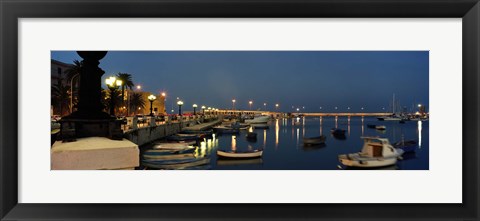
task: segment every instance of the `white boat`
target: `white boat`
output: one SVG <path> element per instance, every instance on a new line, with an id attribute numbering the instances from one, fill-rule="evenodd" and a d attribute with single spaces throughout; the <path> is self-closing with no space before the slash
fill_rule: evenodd
<path id="1" fill-rule="evenodd" d="M 183 150 L 188 149 L 190 148 L 188 144 L 186 143 L 160 143 L 155 145 L 151 148 L 158 150 Z"/>
<path id="2" fill-rule="evenodd" d="M 387 117 L 383 118 L 383 121 L 401 121 L 402 119 L 402 118 L 395 116 L 390 116 L 392 117 Z"/>
<path id="3" fill-rule="evenodd" d="M 249 120 L 245 120 L 245 123 L 254 124 L 263 124 L 267 123 L 270 119 L 270 117 L 268 116 L 258 116 L 257 118 L 257 116 L 253 119 Z"/>
<path id="4" fill-rule="evenodd" d="M 386 126 L 384 125 L 378 125 L 374 127 L 376 128 L 374 129 L 381 130 L 386 130 Z"/>
<path id="5" fill-rule="evenodd" d="M 211 163 L 209 158 L 197 158 L 189 159 L 191 158 L 188 159 L 164 160 L 145 160 L 141 163 L 145 166 L 150 168 L 161 169 L 186 169 L 203 165 Z"/>
<path id="6" fill-rule="evenodd" d="M 191 159 L 195 158 L 193 153 L 175 154 L 162 155 L 150 154 L 149 155 L 148 153 L 143 155 L 144 159 L 148 159 L 163 160 L 183 159 Z"/>
<path id="7" fill-rule="evenodd" d="M 241 152 L 234 151 L 226 152 L 228 151 L 217 150 L 217 155 L 218 157 L 233 158 L 241 159 L 250 158 L 254 158 L 261 157 L 263 153 L 263 150 L 256 150 Z"/>
<path id="8" fill-rule="evenodd" d="M 338 158 L 341 164 L 352 167 L 382 167 L 391 165 L 396 164 L 397 160 L 404 152 L 403 150 L 394 148 L 389 142 L 388 138 L 370 137 L 362 137 L 364 140 L 364 144 L 362 148 L 361 152 L 355 153 L 338 155 Z"/>

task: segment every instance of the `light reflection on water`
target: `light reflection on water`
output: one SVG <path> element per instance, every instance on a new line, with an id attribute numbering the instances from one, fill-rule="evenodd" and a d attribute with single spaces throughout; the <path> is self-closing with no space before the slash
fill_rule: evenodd
<path id="1" fill-rule="evenodd" d="M 418 121 L 417 126 L 418 124 L 418 140 L 419 148 L 423 147 L 422 146 L 422 121 Z"/>
<path id="2" fill-rule="evenodd" d="M 429 170 L 429 121 L 422 122 L 408 121 L 403 125 L 397 122 L 379 121 L 375 118 L 367 117 L 363 119 L 359 117 L 352 117 L 349 124 L 346 117 L 337 118 L 333 117 L 307 118 L 301 120 L 302 126 L 294 124 L 295 119 L 280 119 L 269 122 L 270 129 L 247 130 L 257 133 L 258 140 L 245 140 L 246 130 L 241 131 L 239 135 L 221 135 L 205 141 L 201 143 L 195 155 L 209 157 L 211 161 L 211 169 L 226 170 L 338 170 L 338 154 L 353 153 L 360 151 L 363 144 L 362 136 L 377 136 L 389 138 L 391 143 L 401 141 L 397 139 L 413 140 L 417 141 L 420 147 L 412 154 L 400 161 L 392 168 L 404 170 Z M 249 161 L 217 160 L 216 149 L 242 151 L 250 149 L 258 149 L 264 147 L 263 158 Z M 319 133 L 327 137 L 326 146 L 319 146 L 303 147 L 301 134 L 306 137 L 317 137 Z M 344 140 L 335 138 L 329 131 L 334 127 L 350 131 Z M 387 129 L 383 131 L 372 129 L 365 126 L 366 124 L 385 125 Z M 323 128 L 327 128 L 327 132 L 323 133 Z"/>

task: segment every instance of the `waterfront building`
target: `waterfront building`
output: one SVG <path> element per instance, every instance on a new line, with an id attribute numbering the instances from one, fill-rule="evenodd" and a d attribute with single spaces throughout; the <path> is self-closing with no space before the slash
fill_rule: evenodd
<path id="1" fill-rule="evenodd" d="M 154 115 L 164 115 L 166 114 L 165 103 L 165 97 L 161 95 L 161 93 L 157 94 L 153 94 L 157 97 L 156 98 L 153 102 L 152 106 Z M 134 93 L 140 93 L 142 96 L 143 101 L 144 99 L 145 107 L 143 108 L 137 109 L 136 111 L 132 110 L 131 113 L 135 113 L 141 115 L 149 115 L 150 113 L 150 102 L 147 97 L 153 93 L 143 91 L 139 92 L 135 91 Z M 133 93 L 129 89 L 128 93 Z"/>
<path id="2" fill-rule="evenodd" d="M 66 71 L 72 67 L 74 65 L 51 59 L 51 85 L 54 86 L 62 85 L 63 86 L 69 86 L 71 82 L 67 82 L 66 77 Z M 70 113 L 70 106 L 63 102 L 63 107 L 60 107 L 60 106 L 62 102 L 54 102 L 56 103 L 51 105 L 51 115 L 64 115 Z M 53 91 L 51 91 L 51 95 L 53 96 Z M 69 103 L 71 102 L 66 102 Z"/>

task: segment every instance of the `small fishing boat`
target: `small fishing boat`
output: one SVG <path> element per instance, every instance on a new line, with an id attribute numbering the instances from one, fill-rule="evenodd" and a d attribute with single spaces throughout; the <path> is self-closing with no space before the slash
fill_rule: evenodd
<path id="1" fill-rule="evenodd" d="M 256 124 L 260 124 L 264 123 L 263 124 L 267 123 L 270 119 L 270 117 L 268 116 L 255 116 L 257 117 L 253 117 L 255 118 L 250 120 L 249 119 L 245 120 L 245 123 Z"/>
<path id="2" fill-rule="evenodd" d="M 332 128 L 331 131 L 332 134 L 338 136 L 345 135 L 346 130 L 336 128 Z"/>
<path id="3" fill-rule="evenodd" d="M 269 125 L 267 124 L 252 124 L 250 125 L 254 128 L 252 129 L 269 129 Z"/>
<path id="4" fill-rule="evenodd" d="M 195 145 L 197 144 L 197 140 L 190 140 L 178 141 L 174 141 L 170 140 L 169 142 L 168 140 L 166 141 L 157 142 L 154 144 L 161 144 L 170 143 L 181 144 L 185 144 L 191 146 L 191 145 Z"/>
<path id="5" fill-rule="evenodd" d="M 189 145 L 185 143 L 158 143 L 160 144 L 156 144 L 151 148 L 155 149 L 162 150 L 181 150 L 188 149 L 189 147 Z"/>
<path id="6" fill-rule="evenodd" d="M 257 139 L 257 133 L 253 132 L 249 132 L 246 134 L 246 138 L 251 140 L 256 139 Z"/>
<path id="7" fill-rule="evenodd" d="M 220 157 L 236 159 L 254 158 L 261 157 L 262 157 L 263 151 L 262 149 L 258 149 L 260 150 L 242 151 L 227 151 L 217 150 L 217 156 Z"/>
<path id="8" fill-rule="evenodd" d="M 367 124 L 367 127 L 370 128 L 375 129 L 376 127 L 376 125 L 372 124 Z"/>
<path id="9" fill-rule="evenodd" d="M 381 130 L 386 130 L 386 126 L 382 125 L 378 125 L 374 127 L 376 128 L 374 129 Z"/>
<path id="10" fill-rule="evenodd" d="M 187 141 L 198 140 L 204 137 L 204 135 L 192 134 L 176 134 L 174 135 L 168 136 L 166 139 L 170 141 Z"/>
<path id="11" fill-rule="evenodd" d="M 404 152 L 403 150 L 394 148 L 389 142 L 388 138 L 370 137 L 362 137 L 364 143 L 361 152 L 348 154 L 342 154 L 338 156 L 340 163 L 346 166 L 357 167 L 382 167 L 391 165 L 396 164 L 397 160 Z"/>
<path id="12" fill-rule="evenodd" d="M 193 130 L 185 130 L 181 132 L 184 134 L 200 135 L 211 136 L 213 134 L 213 130 L 203 130 L 199 131 Z"/>
<path id="13" fill-rule="evenodd" d="M 191 159 L 195 158 L 193 154 L 193 153 L 172 154 L 161 155 L 153 154 L 149 153 L 144 153 L 143 155 L 144 159 L 164 160 L 185 159 Z"/>
<path id="14" fill-rule="evenodd" d="M 194 158 L 192 159 L 186 159 L 164 160 L 143 160 L 142 163 L 145 166 L 150 168 L 161 169 L 185 169 L 190 167 L 194 167 L 203 165 L 211 163 L 209 158 Z"/>
<path id="15" fill-rule="evenodd" d="M 402 140 L 402 141 L 397 142 L 392 145 L 395 147 L 395 148 L 403 150 L 406 153 L 414 152 L 417 148 L 418 146 L 417 142 L 413 140 L 409 140 L 405 141 Z"/>
<path id="16" fill-rule="evenodd" d="M 167 155 L 178 154 L 191 153 L 195 152 L 196 148 L 197 147 L 187 147 L 184 149 L 175 150 L 167 149 L 150 149 L 145 151 L 144 154 L 153 156 L 154 155 Z"/>
<path id="17" fill-rule="evenodd" d="M 322 136 L 306 138 L 303 138 L 303 144 L 306 145 L 315 145 L 324 144 L 326 139 L 326 137 L 322 135 Z"/>
<path id="18" fill-rule="evenodd" d="M 237 122 L 231 124 L 229 125 L 224 126 L 230 128 L 235 129 L 244 130 L 249 128 L 251 126 L 248 124 L 244 124 Z"/>
<path id="19" fill-rule="evenodd" d="M 237 134 L 239 133 L 239 129 L 236 129 L 223 126 L 217 126 L 212 129 L 217 133 L 222 134 Z"/>

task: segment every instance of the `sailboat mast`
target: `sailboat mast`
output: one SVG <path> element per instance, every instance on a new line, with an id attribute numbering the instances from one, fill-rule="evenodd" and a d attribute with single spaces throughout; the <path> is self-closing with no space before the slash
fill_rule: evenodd
<path id="1" fill-rule="evenodd" d="M 393 94 L 393 99 L 392 103 L 393 107 L 392 109 L 392 113 L 395 114 L 395 94 Z"/>

